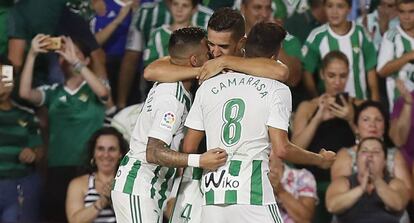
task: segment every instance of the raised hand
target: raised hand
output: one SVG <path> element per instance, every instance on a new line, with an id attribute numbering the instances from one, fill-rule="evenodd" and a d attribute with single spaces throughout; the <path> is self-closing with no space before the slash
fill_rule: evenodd
<path id="1" fill-rule="evenodd" d="M 226 163 L 228 154 L 227 154 L 225 150 L 218 148 L 213 149 L 209 150 L 201 155 L 200 160 L 200 167 L 207 170 L 214 171 L 218 169 L 218 168 L 222 166 Z"/>
<path id="2" fill-rule="evenodd" d="M 31 47 L 29 53 L 36 55 L 40 53 L 45 53 L 49 52 L 44 48 L 49 44 L 47 41 L 44 41 L 50 37 L 49 35 L 42 34 L 38 34 L 32 39 L 31 43 Z"/>
<path id="3" fill-rule="evenodd" d="M 398 90 L 403 98 L 405 103 L 408 104 L 412 104 L 413 102 L 413 100 L 410 92 L 406 87 L 404 83 L 401 79 L 397 78 L 396 81 L 396 86 Z"/>
<path id="4" fill-rule="evenodd" d="M 342 105 L 339 104 L 334 101 L 330 103 L 329 107 L 330 113 L 337 117 L 345 120 L 349 122 L 353 122 L 354 116 L 354 111 L 353 106 L 351 100 L 349 100 L 347 101 L 343 95 L 341 95 L 339 96 L 342 103 Z"/>
<path id="5" fill-rule="evenodd" d="M 222 61 L 224 57 L 219 57 L 214 59 L 213 59 L 206 62 L 204 64 L 201 68 L 197 76 L 198 81 L 199 79 L 199 84 L 200 84 L 206 80 L 218 74 L 224 69 L 223 66 L 223 61 Z"/>
<path id="6" fill-rule="evenodd" d="M 329 169 L 332 165 L 334 162 L 336 158 L 336 153 L 332 151 L 328 151 L 324 149 L 321 149 L 319 153 L 322 159 L 318 166 L 322 169 Z"/>
<path id="7" fill-rule="evenodd" d="M 77 56 L 76 52 L 76 48 L 71 38 L 69 37 L 62 37 L 62 38 L 64 45 L 63 49 L 59 50 L 56 50 L 56 54 L 57 53 L 63 57 L 69 64 L 74 65 L 79 62 L 80 62 L 80 58 Z"/>

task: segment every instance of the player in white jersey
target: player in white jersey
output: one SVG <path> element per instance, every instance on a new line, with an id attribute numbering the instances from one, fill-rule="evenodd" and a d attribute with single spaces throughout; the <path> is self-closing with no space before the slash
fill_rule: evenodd
<path id="1" fill-rule="evenodd" d="M 379 95 L 377 79 L 375 68 L 376 64 L 376 52 L 375 47 L 363 27 L 347 20 L 347 16 L 351 9 L 351 0 L 326 0 L 324 3 L 324 8 L 328 19 L 328 23 L 314 29 L 308 37 L 302 49 L 305 72 L 303 77 L 305 86 L 314 97 L 325 90 L 323 84 L 316 72 L 320 65 L 322 59 L 329 51 L 338 50 L 342 52 L 347 56 L 350 63 L 350 75 L 345 89 L 350 95 L 360 99 L 365 99 L 370 98 L 374 100 L 379 100 Z M 317 81 L 315 85 L 315 78 Z"/>
<path id="2" fill-rule="evenodd" d="M 218 146 L 225 148 L 229 155 L 226 165 L 216 171 L 204 172 L 202 180 L 202 190 L 204 194 L 204 205 L 202 209 L 201 223 L 214 222 L 220 223 L 233 222 L 282 222 L 268 176 L 269 170 L 269 156 L 278 156 L 286 159 L 295 163 L 305 163 L 317 165 L 327 169 L 333 162 L 334 153 L 323 151 L 319 154 L 309 152 L 290 143 L 287 137 L 287 133 L 291 111 L 291 97 L 289 88 L 284 84 L 270 79 L 254 77 L 242 73 L 230 72 L 223 75 L 217 76 L 204 82 L 197 92 L 196 97 L 185 124 L 189 128 L 184 141 L 184 151 L 190 152 L 197 148 L 205 133 L 207 137 L 207 147 Z M 246 57 L 264 57 L 276 59 L 279 51 L 281 42 L 287 33 L 278 25 L 271 23 L 259 23 L 250 31 L 246 45 Z M 271 155 L 271 147 L 275 153 Z"/>
<path id="3" fill-rule="evenodd" d="M 414 0 L 398 0 L 397 2 L 398 14 L 400 23 L 397 27 L 386 32 L 382 41 L 379 53 L 377 70 L 379 75 L 382 77 L 386 77 L 386 85 L 388 100 L 390 111 L 393 109 L 394 101 L 401 95 L 397 89 L 395 79 L 398 78 L 402 80 L 405 84 L 406 88 L 410 91 L 414 90 L 414 14 Z"/>
<path id="4" fill-rule="evenodd" d="M 169 83 L 155 83 L 150 92 L 135 126 L 130 143 L 130 150 L 121 162 L 115 180 L 112 197 L 117 222 L 155 222 L 162 222 L 162 209 L 169 192 L 176 167 L 184 167 L 188 166 L 199 167 L 214 170 L 225 163 L 228 154 L 223 150 L 217 148 L 200 155 L 190 155 L 177 152 L 179 144 L 183 136 L 183 124 L 191 104 L 191 97 L 188 92 L 191 87 L 191 80 L 183 82 Z M 169 49 L 172 63 L 183 66 L 201 66 L 209 57 L 204 31 L 194 27 L 177 30 L 171 36 Z"/>

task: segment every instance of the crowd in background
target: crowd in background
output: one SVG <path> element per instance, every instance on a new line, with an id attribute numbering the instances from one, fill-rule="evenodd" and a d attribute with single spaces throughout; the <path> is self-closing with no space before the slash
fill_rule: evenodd
<path id="1" fill-rule="evenodd" d="M 128 149 L 128 142 L 143 101 L 152 85 L 143 75 L 145 67 L 158 59 L 168 56 L 168 41 L 173 31 L 190 26 L 196 26 L 206 29 L 209 19 L 216 9 L 223 7 L 238 9 L 245 18 L 247 34 L 257 22 L 273 22 L 283 25 L 288 34 L 283 43 L 279 58 L 289 69 L 289 77 L 285 83 L 290 87 L 293 98 L 293 112 L 289 134 L 293 143 L 316 153 L 322 147 L 338 152 L 336 161 L 330 170 L 322 170 L 308 166 L 276 165 L 282 177 L 275 185 L 278 203 L 285 222 L 409 222 L 414 210 L 411 204 L 414 199 L 412 185 L 414 178 L 414 133 L 411 129 L 413 121 L 414 71 L 414 0 L 140 0 L 2 0 L 0 4 L 0 66 L 13 66 L 13 79 L 0 78 L 0 222 L 115 222 L 110 196 L 111 184 L 120 161 Z M 59 37 L 63 47 L 55 49 L 48 48 L 50 37 Z"/>

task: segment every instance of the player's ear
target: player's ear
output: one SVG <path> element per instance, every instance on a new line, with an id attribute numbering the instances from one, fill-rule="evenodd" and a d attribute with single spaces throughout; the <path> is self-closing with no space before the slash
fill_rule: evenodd
<path id="1" fill-rule="evenodd" d="M 240 54 L 244 56 L 244 50 L 246 42 L 246 37 L 243 37 L 238 41 L 237 46 L 237 50 L 239 50 Z"/>
<path id="2" fill-rule="evenodd" d="M 192 67 L 197 67 L 198 63 L 197 57 L 195 55 L 191 55 L 189 59 L 190 59 L 190 63 Z"/>

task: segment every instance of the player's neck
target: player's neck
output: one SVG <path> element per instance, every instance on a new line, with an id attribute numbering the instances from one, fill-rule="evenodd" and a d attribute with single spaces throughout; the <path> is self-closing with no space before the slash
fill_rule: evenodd
<path id="1" fill-rule="evenodd" d="M 340 24 L 334 26 L 334 25 L 329 24 L 329 26 L 333 32 L 339 35 L 344 35 L 348 33 L 352 27 L 352 23 L 348 21 L 345 22 Z"/>
<path id="2" fill-rule="evenodd" d="M 107 173 L 101 172 L 103 171 L 98 171 L 96 174 L 96 179 L 102 182 L 103 183 L 108 183 L 112 181 L 115 175 L 115 172 L 114 171 Z"/>
<path id="3" fill-rule="evenodd" d="M 13 106 L 11 102 L 11 99 L 9 98 L 3 101 L 0 101 L 0 110 L 7 111 L 7 110 L 11 110 Z"/>
<path id="4" fill-rule="evenodd" d="M 190 79 L 191 80 L 182 81 L 183 85 L 186 90 L 186 91 L 190 92 L 191 90 L 192 84 L 192 80 Z"/>

